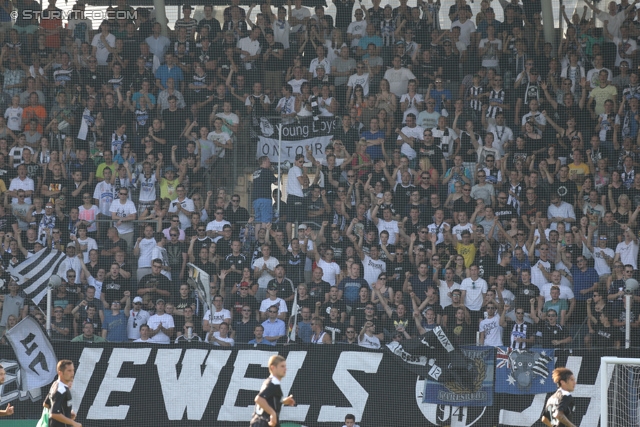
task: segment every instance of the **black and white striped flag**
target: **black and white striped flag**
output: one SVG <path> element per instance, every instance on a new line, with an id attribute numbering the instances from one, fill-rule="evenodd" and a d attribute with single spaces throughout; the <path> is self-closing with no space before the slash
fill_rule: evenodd
<path id="1" fill-rule="evenodd" d="M 51 276 L 57 273 L 59 266 L 66 257 L 63 252 L 53 249 L 45 249 L 28 258 L 18 265 L 9 268 L 9 273 L 16 278 L 21 290 L 37 305 L 42 299 L 46 295 L 48 283 Z"/>

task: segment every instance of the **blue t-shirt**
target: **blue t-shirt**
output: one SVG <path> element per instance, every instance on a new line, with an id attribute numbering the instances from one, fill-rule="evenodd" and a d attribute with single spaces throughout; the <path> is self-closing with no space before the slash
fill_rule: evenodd
<path id="1" fill-rule="evenodd" d="M 374 145 L 366 147 L 366 152 L 369 156 L 373 162 L 384 158 L 381 145 Z M 381 138 L 384 140 L 385 138 L 385 134 L 383 130 L 379 130 L 375 133 L 368 131 L 362 133 L 361 137 L 367 140 L 373 140 Z M 372 185 L 375 183 L 371 183 Z"/>
<path id="2" fill-rule="evenodd" d="M 571 272 L 573 279 L 573 290 L 576 301 L 585 301 L 591 297 L 591 293 L 581 294 L 580 291 L 586 289 L 593 287 L 594 284 L 599 282 L 599 277 L 595 269 L 590 267 L 583 273 L 576 265 L 573 265 L 570 272 Z"/>
<path id="3" fill-rule="evenodd" d="M 343 291 L 343 298 L 346 304 L 351 304 L 356 303 L 359 299 L 359 293 L 361 287 L 365 287 L 369 288 L 368 282 L 361 278 L 354 279 L 347 277 L 341 281 L 338 285 L 338 289 Z"/>
<path id="4" fill-rule="evenodd" d="M 122 309 L 118 315 L 113 315 L 111 310 L 104 310 L 104 320 L 103 329 L 107 330 L 106 340 L 110 342 L 128 342 L 127 331 L 127 318 Z"/>

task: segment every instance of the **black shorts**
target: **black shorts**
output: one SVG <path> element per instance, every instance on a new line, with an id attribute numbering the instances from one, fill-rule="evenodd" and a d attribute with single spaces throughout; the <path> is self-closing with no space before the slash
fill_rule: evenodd
<path id="1" fill-rule="evenodd" d="M 252 427 L 269 427 L 268 421 L 262 420 L 263 419 L 259 419 L 257 420 L 252 420 L 251 424 L 249 425 Z"/>
<path id="2" fill-rule="evenodd" d="M 287 202 L 287 223 L 300 223 L 306 221 L 306 212 L 304 204 L 304 198 L 292 195 L 288 195 Z"/>

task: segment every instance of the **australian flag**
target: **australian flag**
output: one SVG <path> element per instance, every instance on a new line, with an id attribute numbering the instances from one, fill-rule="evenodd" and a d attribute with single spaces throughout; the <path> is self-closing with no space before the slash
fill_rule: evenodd
<path id="1" fill-rule="evenodd" d="M 497 347 L 496 362 L 495 393 L 518 394 L 538 394 L 554 392 L 557 387 L 550 376 L 555 368 L 554 349 L 538 349 L 538 348 L 519 350 L 503 347 Z"/>

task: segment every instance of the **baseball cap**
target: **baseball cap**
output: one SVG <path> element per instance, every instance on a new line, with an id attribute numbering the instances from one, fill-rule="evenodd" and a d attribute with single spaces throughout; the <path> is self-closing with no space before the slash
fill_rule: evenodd
<path id="1" fill-rule="evenodd" d="M 306 230 L 308 228 L 306 224 L 300 224 L 298 228 L 300 230 Z"/>
<path id="2" fill-rule="evenodd" d="M 142 303 L 143 301 L 143 300 L 140 296 L 136 296 L 133 300 L 134 305 L 136 303 Z"/>
<path id="3" fill-rule="evenodd" d="M 156 303 L 157 304 L 161 302 L 164 304 L 165 302 L 165 300 L 161 298 L 157 300 Z"/>
<path id="4" fill-rule="evenodd" d="M 184 10 L 187 9 L 192 10 L 192 6 L 188 4 L 184 4 L 186 5 L 183 5 L 182 9 Z"/>
<path id="5" fill-rule="evenodd" d="M 276 284 L 273 283 L 268 286 L 268 290 L 278 290 L 278 288 Z"/>
<path id="6" fill-rule="evenodd" d="M 240 288 L 249 288 L 249 283 L 245 281 L 240 283 Z"/>
<path id="7" fill-rule="evenodd" d="M 74 248 L 75 250 L 76 246 L 74 242 L 71 242 L 65 247 L 70 248 Z"/>

